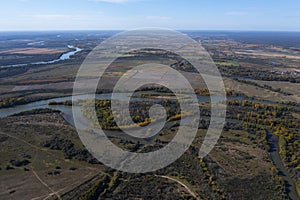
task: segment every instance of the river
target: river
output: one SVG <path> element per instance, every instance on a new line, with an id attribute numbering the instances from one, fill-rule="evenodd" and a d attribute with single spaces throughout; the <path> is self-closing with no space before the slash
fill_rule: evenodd
<path id="1" fill-rule="evenodd" d="M 49 105 L 49 102 L 62 102 L 70 100 L 79 100 L 90 99 L 94 97 L 94 95 L 79 95 L 75 96 L 71 96 L 55 98 L 33 102 L 28 104 L 15 106 L 13 107 L 0 109 L 0 118 L 8 117 L 8 116 L 22 112 L 29 111 L 35 109 L 52 109 L 61 111 L 64 118 L 67 122 L 73 126 L 75 126 L 73 116 L 73 111 L 71 106 L 55 105 Z M 281 177 L 283 177 L 288 194 L 289 197 L 293 200 L 299 200 L 295 187 L 295 185 L 289 174 L 290 173 L 286 170 L 280 157 L 279 150 L 278 137 L 268 132 L 267 133 L 267 139 L 270 144 L 270 155 L 272 160 L 274 164 L 278 169 Z M 122 134 L 121 131 L 104 131 L 108 137 L 117 137 L 122 139 L 129 140 L 136 142 L 138 141 L 142 144 L 147 144 L 154 141 L 155 136 L 150 138 L 142 139 L 136 138 L 126 134 Z M 84 130 L 85 129 L 90 128 L 88 120 L 84 117 L 81 111 L 81 107 L 75 107 L 74 111 L 76 112 L 76 116 L 80 116 L 79 118 L 80 120 L 78 124 L 77 128 Z M 110 93 L 105 94 L 96 94 L 95 96 L 97 100 L 110 99 L 112 97 Z M 210 97 L 206 96 L 202 96 L 198 95 L 198 102 L 210 102 Z M 114 97 L 119 100 L 124 100 L 124 94 L 114 94 Z M 230 100 L 243 100 L 243 97 L 238 96 L 227 98 Z M 258 102 L 268 104 L 274 104 L 274 102 L 265 101 L 253 100 L 253 102 Z M 175 122 L 168 122 L 164 128 L 169 128 L 173 126 Z M 146 99 L 138 97 L 133 100 L 141 101 Z M 156 101 L 161 101 L 155 98 L 149 100 Z M 218 101 L 219 97 L 214 97 L 213 99 Z"/>
<path id="2" fill-rule="evenodd" d="M 0 66 L 0 68 L 15 67 L 22 67 L 32 65 L 43 65 L 57 63 L 57 62 L 70 59 L 70 57 L 83 50 L 83 49 L 76 47 L 75 47 L 71 45 L 66 46 L 70 49 L 72 49 L 74 50 L 63 54 L 57 59 L 52 60 L 48 61 L 37 62 L 29 63 L 18 64 L 10 65 Z"/>
<path id="3" fill-rule="evenodd" d="M 278 137 L 272 134 L 268 131 L 267 132 L 267 139 L 270 144 L 270 155 L 273 162 L 279 171 L 279 175 L 283 178 L 287 193 L 290 199 L 295 200 L 299 200 L 298 193 L 297 195 L 295 184 L 293 180 L 291 178 L 290 174 L 286 169 L 280 156 L 279 151 L 280 151 L 279 146 Z"/>
<path id="4" fill-rule="evenodd" d="M 82 100 L 94 98 L 94 95 L 78 95 L 76 96 L 71 96 L 54 98 L 46 100 L 42 100 L 22 105 L 14 106 L 15 107 L 4 108 L 0 109 L 0 118 L 4 118 L 22 112 L 29 111 L 35 109 L 52 109 L 61 111 L 64 118 L 67 122 L 73 126 L 75 126 L 73 117 L 72 106 L 54 105 L 49 105 L 49 102 L 61 102 L 73 100 Z M 76 128 L 84 129 L 89 128 L 89 124 L 85 118 L 82 114 L 80 107 L 75 107 L 76 116 L 79 116 L 80 122 Z M 136 139 L 126 134 L 120 134 L 120 131 L 106 131 L 108 136 L 109 135 L 113 137 L 118 136 L 118 137 L 126 135 L 124 139 L 128 139 L 136 142 Z M 112 97 L 111 93 L 104 94 L 95 94 L 96 99 L 100 100 L 107 99 L 111 99 Z M 209 96 L 202 96 L 198 95 L 197 98 L 199 103 L 204 103 L 212 101 Z M 154 137 L 150 138 L 144 139 L 137 139 L 141 143 L 148 143 L 153 141 Z M 114 98 L 118 100 L 124 100 L 124 96 L 124 94 L 120 94 L 116 93 L 118 94 L 114 94 Z M 228 97 L 227 100 L 243 100 L 243 97 L 239 96 L 234 97 Z M 160 98 L 149 98 L 146 100 L 157 101 L 159 104 Z M 145 101 L 145 98 L 135 97 L 134 100 L 137 101 Z M 215 101 L 221 100 L 221 97 L 216 96 L 211 99 Z M 167 123 L 165 127 L 166 128 L 172 127 L 172 123 Z M 259 102 L 269 104 L 275 102 L 263 101 Z M 127 93 L 125 96 L 130 96 L 131 94 Z"/>
<path id="5" fill-rule="evenodd" d="M 70 114 L 68 108 L 66 111 L 66 106 L 64 106 L 58 105 L 60 106 L 49 105 L 49 102 L 61 102 L 73 100 L 81 100 L 90 99 L 94 97 L 94 95 L 77 95 L 75 96 L 71 96 L 54 98 L 46 100 L 42 100 L 22 105 L 12 106 L 14 107 L 4 108 L 0 109 L 0 118 L 2 118 L 15 114 L 35 109 L 55 109 L 59 110 L 64 113 L 67 112 Z M 100 100 L 107 99 L 111 99 L 112 96 L 111 93 L 106 93 L 104 94 L 97 94 L 95 95 L 96 99 Z M 206 103 L 211 101 L 211 100 L 210 96 L 205 96 L 197 95 L 198 102 L 201 103 Z M 244 98 L 240 96 L 235 96 L 237 97 L 227 97 L 227 100 L 244 100 Z M 114 94 L 115 99 L 123 101 L 124 94 L 118 94 Z M 251 101 L 256 102 L 258 102 L 266 104 L 274 104 L 274 102 L 266 101 L 255 100 L 251 100 Z M 215 101 L 221 100 L 221 97 L 215 96 L 211 98 L 214 102 Z M 136 101 L 145 101 L 145 98 L 141 98 L 138 97 L 133 99 Z M 155 101 L 159 101 L 162 99 L 156 98 L 149 98 L 147 100 Z M 132 95 L 128 93 L 128 96 Z"/>
<path id="6" fill-rule="evenodd" d="M 79 95 L 75 96 L 71 96 L 55 98 L 33 102 L 28 104 L 20 105 L 8 108 L 4 108 L 0 109 L 0 118 L 6 117 L 22 112 L 29 111 L 35 109 L 52 109 L 61 111 L 64 118 L 68 123 L 75 127 L 75 125 L 73 117 L 73 111 L 71 106 L 55 105 L 49 105 L 49 102 L 62 102 L 72 100 L 81 100 L 90 99 L 94 97 L 94 95 Z M 108 137 L 117 137 L 122 139 L 129 140 L 135 142 L 139 141 L 142 144 L 147 144 L 153 142 L 156 136 L 152 137 L 143 139 L 136 138 L 126 134 L 124 134 L 120 131 L 106 131 L 105 132 Z M 76 127 L 77 128 L 83 130 L 90 129 L 89 121 L 83 115 L 81 111 L 81 107 L 77 106 L 74 110 L 76 112 L 74 114 L 80 119 Z M 109 93 L 105 94 L 99 94 L 95 95 L 96 99 L 101 100 L 107 99 L 111 99 L 112 95 Z M 118 94 L 114 94 L 114 98 L 120 100 L 124 100 L 124 94 Z M 173 126 L 174 122 L 171 122 L 166 124 L 165 128 L 167 129 Z M 134 98 L 135 101 L 139 101 L 146 100 L 143 98 L 139 98 Z M 160 102 L 160 99 L 154 98 L 148 100 Z M 200 101 L 204 102 L 207 101 L 207 98 L 204 98 Z M 127 93 L 129 94 L 125 94 L 129 96 L 131 94 Z"/>

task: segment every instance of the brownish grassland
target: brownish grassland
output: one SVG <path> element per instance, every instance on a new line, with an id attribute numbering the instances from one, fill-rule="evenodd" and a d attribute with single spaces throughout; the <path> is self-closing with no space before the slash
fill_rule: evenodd
<path id="1" fill-rule="evenodd" d="M 62 50 L 46 48 L 16 48 L 14 49 L 7 50 L 3 51 L 0 51 L 0 54 L 50 54 L 63 53 L 67 51 Z"/>

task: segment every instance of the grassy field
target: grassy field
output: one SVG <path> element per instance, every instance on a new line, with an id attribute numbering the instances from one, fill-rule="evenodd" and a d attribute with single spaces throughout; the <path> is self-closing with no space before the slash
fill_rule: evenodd
<path id="1" fill-rule="evenodd" d="M 281 193 L 275 189 L 281 187 L 271 170 L 273 166 L 266 149 L 257 147 L 255 142 L 248 132 L 233 130 L 223 132 L 221 139 L 209 156 L 202 160 L 197 157 L 199 147 L 206 133 L 206 129 L 200 129 L 193 144 L 181 158 L 169 166 L 154 173 L 136 175 L 112 171 L 100 164 L 91 164 L 85 161 L 80 161 L 75 157 L 67 160 L 64 150 L 57 150 L 41 145 L 57 136 L 62 141 L 71 141 L 76 149 L 84 149 L 73 127 L 66 123 L 60 114 L 55 112 L 46 111 L 39 114 L 29 114 L 5 118 L 0 120 L 1 132 L 0 131 L 1 150 L 0 171 L 1 183 L 5 183 L 0 192 L 2 198 L 43 198 L 57 195 L 66 199 L 83 197 L 83 199 L 97 194 L 104 198 L 159 198 L 170 197 L 182 199 L 191 198 L 191 193 L 182 185 L 170 180 L 155 175 L 163 175 L 174 178 L 184 184 L 201 199 L 212 198 L 224 198 L 229 195 L 233 198 L 241 198 L 246 193 L 254 198 L 258 198 L 262 195 L 270 199 L 280 199 Z M 173 138 L 178 128 L 175 126 L 160 133 L 152 144 L 141 146 L 137 151 L 146 152 L 161 147 Z M 114 140 L 115 144 L 125 145 L 124 148 L 130 148 L 131 143 L 126 144 L 121 140 Z M 240 186 L 232 187 L 233 181 Z M 249 194 L 255 189 L 256 194 Z M 29 180 L 33 184 L 26 184 Z M 137 190 L 142 186 L 144 190 Z M 258 182 L 252 180 L 260 180 Z"/>
<path id="2" fill-rule="evenodd" d="M 292 96 L 299 98 L 300 96 L 300 90 L 297 88 L 300 88 L 300 83 L 295 83 L 280 81 L 268 81 L 252 80 L 252 82 L 254 82 L 262 86 L 267 85 L 277 89 L 281 89 L 279 90 L 285 92 L 292 94 Z"/>
<path id="3" fill-rule="evenodd" d="M 300 96 L 298 96 L 298 91 L 292 91 L 292 89 L 291 88 L 295 88 L 296 87 L 293 87 L 298 85 L 296 84 L 290 83 L 286 84 L 286 85 L 294 86 L 286 90 L 284 91 L 293 92 L 294 95 L 285 95 L 278 92 L 275 92 L 265 88 L 259 87 L 253 85 L 240 82 L 237 81 L 232 79 L 225 79 L 224 82 L 225 82 L 225 86 L 227 90 L 231 90 L 244 94 L 249 97 L 252 97 L 257 99 L 270 101 L 273 102 L 300 102 Z M 281 85 L 282 87 L 285 83 L 275 81 L 277 82 L 273 86 L 277 85 L 277 86 Z M 265 84 L 270 84 L 267 82 L 263 82 L 262 86 Z M 262 82 L 256 81 L 253 82 L 261 83 Z M 271 83 L 270 86 L 272 85 Z"/>
<path id="4" fill-rule="evenodd" d="M 60 115 L 56 113 L 37 114 L 33 116 L 13 117 L 0 120 L 1 128 L 0 136 L 1 140 L 1 167 L 0 173 L 1 185 L 1 192 L 0 198 L 27 199 L 36 198 L 41 199 L 57 195 L 61 195 L 78 186 L 95 176 L 100 174 L 104 174 L 104 167 L 100 165 L 93 165 L 82 161 L 71 159 L 66 159 L 60 150 L 52 150 L 42 147 L 41 143 L 56 135 L 62 138 L 67 138 L 75 143 L 76 148 L 83 148 L 74 129 L 64 121 Z M 31 123 L 28 124 L 29 119 Z"/>

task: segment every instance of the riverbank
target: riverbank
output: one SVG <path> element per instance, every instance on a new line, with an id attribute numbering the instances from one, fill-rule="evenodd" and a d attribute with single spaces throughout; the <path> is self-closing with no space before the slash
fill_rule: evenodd
<path id="1" fill-rule="evenodd" d="M 279 140 L 277 136 L 267 131 L 267 139 L 270 145 L 270 155 L 273 162 L 279 171 L 279 175 L 283 178 L 287 193 L 290 199 L 294 200 L 298 200 L 299 198 L 298 194 L 297 193 L 295 184 L 291 177 L 290 173 L 288 171 L 284 166 L 283 162 L 280 156 Z"/>
<path id="2" fill-rule="evenodd" d="M 61 54 L 61 56 L 57 59 L 52 60 L 48 61 L 35 62 L 29 63 L 23 63 L 10 65 L 0 66 L 0 70 L 1 68 L 18 67 L 23 67 L 31 65 L 43 65 L 56 63 L 60 61 L 68 60 L 69 59 L 77 53 L 84 50 L 78 47 L 74 47 L 73 45 L 67 45 L 68 49 L 73 49 L 73 51 L 70 51 L 66 53 Z"/>

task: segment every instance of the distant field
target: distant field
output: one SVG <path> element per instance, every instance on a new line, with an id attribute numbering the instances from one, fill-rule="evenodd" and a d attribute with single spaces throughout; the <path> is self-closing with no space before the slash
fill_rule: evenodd
<path id="1" fill-rule="evenodd" d="M 278 52 L 271 52 L 255 51 L 236 51 L 235 53 L 240 55 L 255 56 L 261 57 L 274 58 L 283 58 L 294 59 L 298 59 L 296 60 L 300 59 L 300 56 L 296 55 L 287 54 Z"/>
<path id="2" fill-rule="evenodd" d="M 225 79 L 225 85 L 226 89 L 235 91 L 246 95 L 249 97 L 253 97 L 258 99 L 271 101 L 274 102 L 290 102 L 288 101 L 295 102 L 300 102 L 300 97 L 297 95 L 286 95 L 276 92 L 263 88 L 248 84 L 239 82 L 231 79 Z M 276 82 L 279 84 L 282 82 Z"/>
<path id="3" fill-rule="evenodd" d="M 267 85 L 272 87 L 276 89 L 280 89 L 282 91 L 290 93 L 299 97 L 300 99 L 300 83 L 294 83 L 279 81 L 267 81 L 251 80 L 251 81 L 256 83 L 262 86 Z"/>
<path id="4" fill-rule="evenodd" d="M 15 49 L 8 50 L 2 51 L 0 51 L 0 54 L 50 54 L 63 53 L 67 51 L 55 49 L 43 48 L 17 48 Z"/>
<path id="5" fill-rule="evenodd" d="M 216 65 L 227 66 L 239 67 L 240 66 L 239 62 L 235 61 L 225 60 L 227 61 L 215 61 L 215 63 Z"/>

